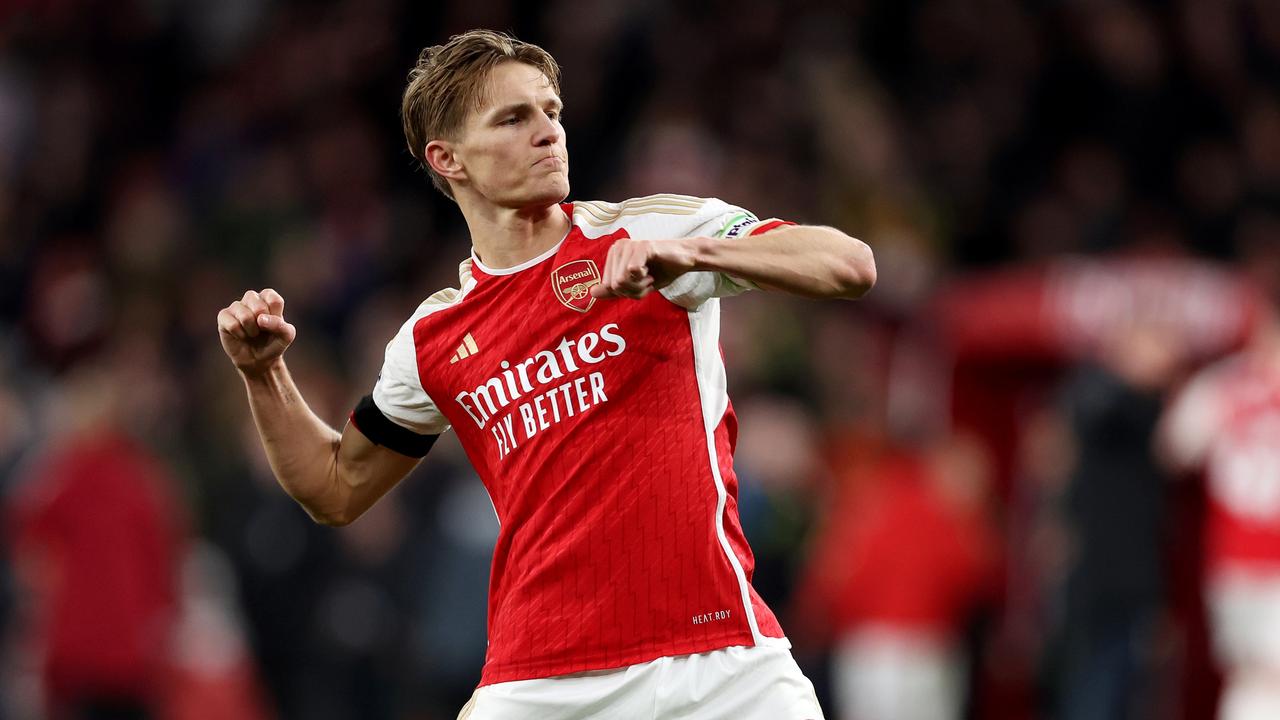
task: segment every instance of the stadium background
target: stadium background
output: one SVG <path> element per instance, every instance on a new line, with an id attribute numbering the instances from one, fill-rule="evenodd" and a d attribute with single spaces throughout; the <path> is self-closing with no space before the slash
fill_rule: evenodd
<path id="1" fill-rule="evenodd" d="M 487 562 L 497 523 L 460 450 L 446 443 L 362 521 L 340 531 L 315 526 L 275 486 L 256 441 L 239 381 L 217 344 L 214 314 L 248 288 L 277 287 L 300 334 L 288 361 L 313 409 L 336 425 L 374 381 L 385 341 L 422 296 L 451 283 L 468 244 L 460 216 L 413 165 L 398 126 L 399 91 L 420 48 L 472 27 L 503 28 L 549 49 L 561 63 L 574 199 L 616 199 L 662 191 L 717 196 L 765 215 L 838 226 L 876 249 L 879 286 L 861 303 L 818 303 L 758 294 L 725 302 L 724 348 L 741 429 L 742 520 L 758 556 L 757 588 L 778 610 L 832 715 L 829 651 L 851 625 L 927 618 L 960 636 L 971 668 L 964 711 L 970 718 L 1058 718 L 1079 672 L 1127 687 L 1146 718 L 1212 718 L 1219 678 L 1206 645 L 1199 577 L 1200 485 L 1166 478 L 1145 453 L 1113 452 L 1080 427 L 1073 398 L 1108 377 L 1157 404 L 1188 370 L 1240 345 L 1276 287 L 1280 238 L 1280 4 L 1264 0 L 1015 2 L 1011 0 L 603 2 L 222 2 L 0 1 L 0 490 L 4 503 L 0 593 L 0 718 L 46 717 L 50 700 L 92 690 L 100 717 L 129 717 L 130 698 L 155 704 L 157 718 L 451 718 L 480 674 Z M 1132 651 L 1119 663 L 1076 652 L 1097 614 L 1133 621 Z M 900 485 L 923 490 L 889 516 L 875 514 Z M 877 557 L 850 597 L 846 559 Z M 1101 537 L 1103 560 L 1080 550 L 1083 537 Z M 1087 455 L 1101 464 L 1096 477 L 1073 471 Z M 1150 417 L 1127 428 L 1143 439 Z"/>

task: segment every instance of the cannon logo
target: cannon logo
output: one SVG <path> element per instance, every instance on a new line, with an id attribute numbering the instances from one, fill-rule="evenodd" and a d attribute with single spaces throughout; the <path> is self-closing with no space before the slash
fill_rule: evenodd
<path id="1" fill-rule="evenodd" d="M 590 287 L 600 282 L 600 274 L 595 263 L 587 258 L 567 263 L 553 270 L 551 276 L 552 292 L 559 301 L 567 307 L 585 313 L 592 307 L 596 299 L 589 294 Z"/>

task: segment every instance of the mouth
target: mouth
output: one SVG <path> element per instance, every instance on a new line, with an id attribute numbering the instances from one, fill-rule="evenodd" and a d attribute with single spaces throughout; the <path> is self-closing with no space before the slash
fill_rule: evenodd
<path id="1" fill-rule="evenodd" d="M 549 156 L 539 160 L 534 163 L 534 166 L 545 166 L 563 168 L 566 162 L 561 158 L 556 156 Z"/>

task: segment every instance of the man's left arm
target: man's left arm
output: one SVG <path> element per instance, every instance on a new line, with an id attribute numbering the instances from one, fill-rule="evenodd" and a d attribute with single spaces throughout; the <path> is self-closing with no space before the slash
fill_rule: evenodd
<path id="1" fill-rule="evenodd" d="M 639 298 L 664 287 L 685 273 L 701 271 L 717 272 L 764 289 L 775 289 L 810 298 L 858 298 L 871 289 L 877 279 L 874 258 L 870 246 L 833 228 L 822 226 L 787 225 L 762 232 L 736 237 L 692 237 L 661 240 L 624 239 L 615 242 L 608 254 L 600 283 L 592 288 L 592 294 L 598 297 L 620 297 Z"/>

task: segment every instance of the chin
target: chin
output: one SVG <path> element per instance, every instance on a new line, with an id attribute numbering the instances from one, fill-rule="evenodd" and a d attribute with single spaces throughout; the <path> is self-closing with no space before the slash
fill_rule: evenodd
<path id="1" fill-rule="evenodd" d="M 540 187 L 535 189 L 523 197 L 519 198 L 518 204 L 524 207 L 547 206 L 560 203 L 568 197 L 569 191 L 569 185 L 566 179 L 555 183 L 547 183 Z"/>

